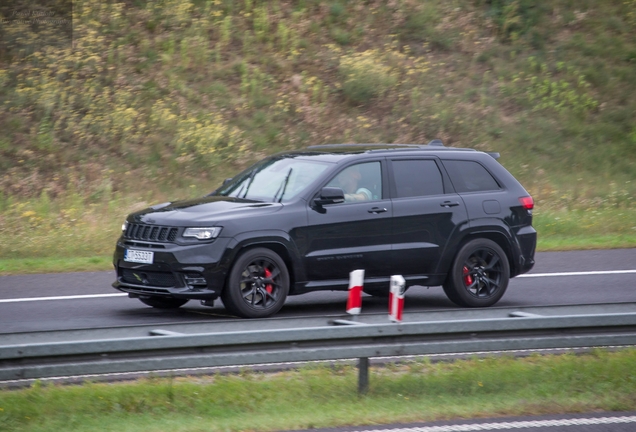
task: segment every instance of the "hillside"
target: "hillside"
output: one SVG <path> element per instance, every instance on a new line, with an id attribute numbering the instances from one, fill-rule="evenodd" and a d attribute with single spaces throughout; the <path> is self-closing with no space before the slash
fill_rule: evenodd
<path id="1" fill-rule="evenodd" d="M 0 211 L 6 228 L 25 213 L 56 210 L 56 218 L 74 219 L 59 212 L 123 198 L 146 202 L 175 194 L 198 194 L 215 188 L 218 182 L 255 159 L 279 150 L 323 143 L 359 142 L 422 143 L 439 137 L 449 146 L 470 147 L 501 152 L 501 162 L 534 194 L 539 209 L 597 210 L 607 207 L 633 211 L 636 182 L 636 0 L 496 0 L 284 1 L 182 0 L 107 2 L 80 0 L 73 2 L 73 41 L 43 23 L 29 35 L 20 24 L 9 19 L 12 10 L 6 5 L 0 8 L 5 20 L 0 39 Z"/>

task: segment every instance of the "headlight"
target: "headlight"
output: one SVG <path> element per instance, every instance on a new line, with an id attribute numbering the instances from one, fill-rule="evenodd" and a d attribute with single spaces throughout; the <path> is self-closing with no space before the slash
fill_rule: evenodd
<path id="1" fill-rule="evenodd" d="M 186 228 L 183 234 L 183 237 L 189 237 L 196 238 L 200 240 L 213 239 L 217 237 L 220 233 L 222 228 L 220 227 L 207 227 L 203 228 Z"/>
<path id="2" fill-rule="evenodd" d="M 128 223 L 126 220 L 122 225 L 121 230 L 122 228 L 122 232 L 126 232 L 126 231 L 128 227 Z"/>

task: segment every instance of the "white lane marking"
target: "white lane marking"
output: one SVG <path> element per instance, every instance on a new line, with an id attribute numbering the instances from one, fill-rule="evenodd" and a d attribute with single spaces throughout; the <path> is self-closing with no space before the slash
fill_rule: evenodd
<path id="1" fill-rule="evenodd" d="M 541 277 L 571 276 L 580 276 L 599 275 L 622 274 L 636 274 L 636 270 L 614 270 L 610 271 L 597 271 L 575 272 L 563 272 L 549 273 L 545 273 L 523 274 L 516 277 L 520 278 Z"/>
<path id="2" fill-rule="evenodd" d="M 63 300 L 88 299 L 114 297 L 128 296 L 126 293 L 116 293 L 112 294 L 107 294 L 85 295 L 62 296 L 52 297 L 39 297 L 27 298 L 5 299 L 0 299 L 0 303 L 10 303 L 21 302 L 40 301 Z"/>
<path id="3" fill-rule="evenodd" d="M 636 416 L 613 416 L 615 417 L 582 418 L 551 420 L 518 421 L 508 422 L 483 423 L 420 427 L 386 429 L 360 430 L 360 432 L 460 432 L 481 431 L 502 430 L 528 428 L 545 428 L 550 427 L 573 426 L 599 425 L 636 423 Z"/>
<path id="4" fill-rule="evenodd" d="M 122 293 L 116 293 L 114 294 L 79 295 L 69 296 L 45 297 L 24 298 L 8 299 L 0 299 L 0 303 L 12 303 L 19 302 L 40 301 L 63 300 L 88 299 L 114 297 L 125 296 L 128 294 Z M 531 274 L 523 274 L 516 277 L 518 278 L 546 277 L 567 276 L 584 276 L 597 275 L 620 274 L 636 274 L 636 270 L 614 270 L 612 271 L 598 271 L 576 272 L 537 273 Z"/>

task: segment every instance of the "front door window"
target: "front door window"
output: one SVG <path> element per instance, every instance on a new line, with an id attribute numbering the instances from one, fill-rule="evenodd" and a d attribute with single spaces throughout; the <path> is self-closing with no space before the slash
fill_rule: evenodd
<path id="1" fill-rule="evenodd" d="M 380 162 L 369 162 L 354 165 L 347 167 L 334 177 L 327 185 L 331 187 L 340 187 L 345 193 L 345 202 L 367 201 L 382 200 L 382 179 Z"/>

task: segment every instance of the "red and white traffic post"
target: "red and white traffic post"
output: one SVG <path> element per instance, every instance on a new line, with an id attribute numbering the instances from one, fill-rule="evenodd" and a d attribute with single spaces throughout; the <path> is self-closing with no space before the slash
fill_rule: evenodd
<path id="1" fill-rule="evenodd" d="M 355 316 L 360 314 L 361 310 L 362 300 L 362 295 L 364 275 L 365 270 L 355 270 L 350 272 L 350 276 L 348 292 L 348 299 L 346 308 L 346 312 L 351 315 Z"/>
<path id="2" fill-rule="evenodd" d="M 404 305 L 405 283 L 405 279 L 400 275 L 393 275 L 390 279 L 389 306 L 389 319 L 393 322 L 402 322 L 402 313 Z"/>

